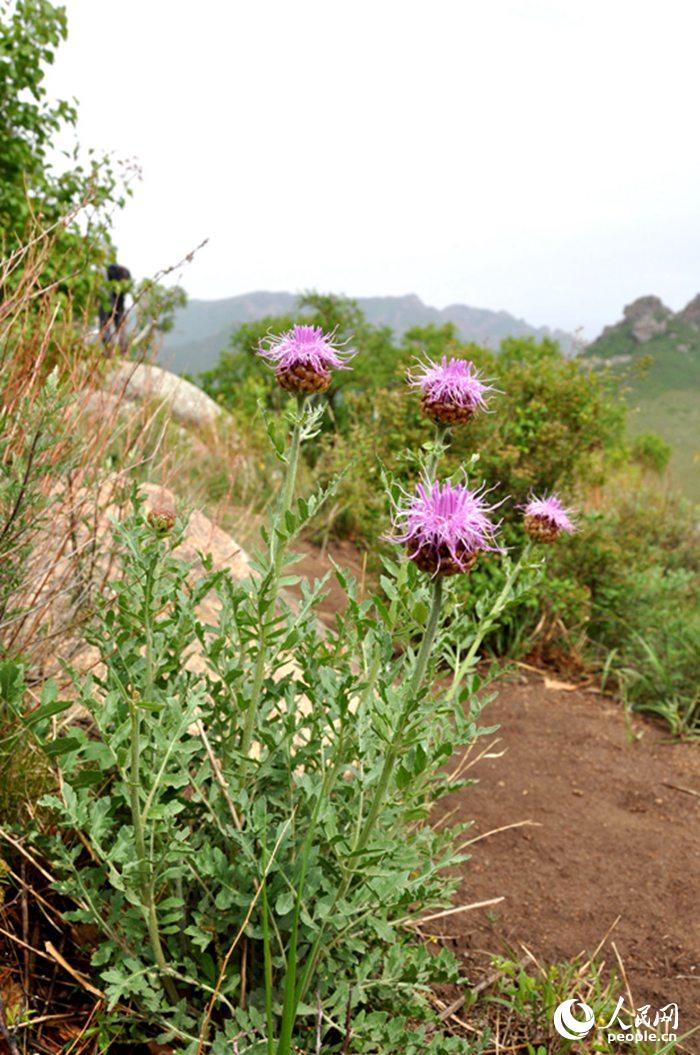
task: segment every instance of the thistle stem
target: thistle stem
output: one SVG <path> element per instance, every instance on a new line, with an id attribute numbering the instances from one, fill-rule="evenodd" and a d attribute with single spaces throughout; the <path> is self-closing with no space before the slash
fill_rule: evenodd
<path id="1" fill-rule="evenodd" d="M 434 436 L 433 449 L 426 467 L 428 478 L 432 481 L 434 478 L 440 458 L 449 443 L 449 427 L 436 422 Z"/>
<path id="2" fill-rule="evenodd" d="M 140 756 L 141 722 L 137 701 L 133 701 L 130 706 L 132 739 L 131 747 L 130 798 L 131 810 L 137 856 L 140 889 L 143 909 L 155 962 L 161 970 L 167 971 L 168 967 L 161 943 L 153 894 L 152 878 L 149 872 L 144 830 L 140 807 Z M 163 982 L 169 996 L 177 1001 L 177 994 L 170 979 L 166 977 Z"/>
<path id="3" fill-rule="evenodd" d="M 433 584 L 433 598 L 428 621 L 409 686 L 404 706 L 387 752 L 369 812 L 353 846 L 353 858 L 366 847 L 382 806 L 401 747 L 404 728 L 424 679 L 438 627 L 442 601 L 442 577 L 435 577 Z M 325 929 L 324 922 L 310 952 L 301 980 L 297 1000 L 303 1000 L 319 956 Z M 328 918 L 332 917 L 336 905 L 346 894 L 351 882 L 352 874 L 347 873 L 335 894 Z M 372 673 L 367 689 L 367 699 L 378 674 L 379 666 L 373 666 Z"/>
<path id="4" fill-rule="evenodd" d="M 270 940 L 269 917 L 269 907 L 267 891 L 267 876 L 263 878 L 262 899 L 262 920 L 263 942 L 264 976 L 265 1002 L 265 1009 L 267 1033 L 267 1049 L 268 1055 L 274 1055 L 274 1027 L 272 993 L 272 960 Z"/>
<path id="5" fill-rule="evenodd" d="M 385 796 L 402 743 L 404 728 L 424 679 L 439 622 L 442 600 L 442 577 L 438 576 L 433 581 L 433 597 L 428 621 L 419 651 L 403 709 L 386 755 L 378 784 L 366 819 L 355 848 L 355 853 L 361 852 L 365 847 L 371 834 L 384 801 Z"/>
<path id="6" fill-rule="evenodd" d="M 286 470 L 281 492 L 278 512 L 272 525 L 270 543 L 270 569 L 267 585 L 263 588 L 268 591 L 269 603 L 265 610 L 274 612 L 278 591 L 278 581 L 282 566 L 285 548 L 278 538 L 277 525 L 283 528 L 286 515 L 293 500 L 300 453 L 305 396 L 300 394 L 297 398 L 297 413 L 286 463 Z M 244 767 L 249 757 L 253 736 L 255 721 L 263 686 L 267 656 L 267 632 L 265 624 L 266 613 L 261 611 L 258 638 L 258 650 L 255 663 L 251 696 L 246 713 L 241 745 Z"/>
<path id="7" fill-rule="evenodd" d="M 449 693 L 448 698 L 453 698 L 465 673 L 469 670 L 484 639 L 490 631 L 498 618 L 507 605 L 512 588 L 529 560 L 533 544 L 528 540 L 525 545 L 519 559 L 506 578 L 504 585 L 488 615 L 481 623 L 474 639 L 468 650 L 464 659 L 455 668 L 452 686 Z"/>
<path id="8" fill-rule="evenodd" d="M 300 874 L 296 891 L 294 914 L 290 939 L 287 954 L 287 965 L 284 984 L 283 1011 L 279 1042 L 275 1055 L 292 1055 L 292 1034 L 297 1015 L 302 988 L 307 984 L 309 972 L 305 970 L 300 987 L 297 986 L 298 952 L 298 941 L 299 925 L 304 888 L 311 853 L 313 849 L 315 832 L 321 806 L 329 798 L 334 783 L 343 764 L 346 726 L 342 725 L 337 750 L 336 764 L 327 766 L 315 805 L 308 831 L 302 849 Z"/>
<path id="9" fill-rule="evenodd" d="M 277 521 L 283 528 L 286 514 L 290 508 L 293 500 L 298 468 L 302 429 L 303 417 L 306 396 L 299 394 L 297 398 L 297 412 L 287 459 L 285 477 L 281 491 Z M 276 532 L 273 525 L 271 541 L 271 557 L 276 578 L 279 574 L 284 548 L 279 543 Z"/>

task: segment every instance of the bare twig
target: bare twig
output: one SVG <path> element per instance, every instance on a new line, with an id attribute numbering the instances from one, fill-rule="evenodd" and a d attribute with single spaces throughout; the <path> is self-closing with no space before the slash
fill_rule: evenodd
<path id="1" fill-rule="evenodd" d="M 457 852 L 481 840 L 502 832 L 512 829 L 528 826 L 542 826 L 540 822 L 533 821 L 528 819 L 510 824 L 488 831 L 462 843 L 457 848 Z"/>
<path id="2" fill-rule="evenodd" d="M 99 998 L 103 999 L 105 994 L 90 983 L 88 979 L 80 972 L 76 969 L 72 967 L 56 948 L 48 940 L 45 944 L 45 948 L 50 958 L 60 965 L 82 988 Z"/>
<path id="3" fill-rule="evenodd" d="M 455 907 L 438 912 L 414 921 L 411 917 L 405 917 L 397 922 L 397 925 L 412 926 L 422 927 L 425 924 L 444 917 L 485 907 L 497 904 L 505 900 L 504 896 Z"/>
<path id="4" fill-rule="evenodd" d="M 668 782 L 663 782 L 663 786 L 676 790 L 695 797 L 700 798 L 700 792 L 693 789 L 672 783 Z"/>

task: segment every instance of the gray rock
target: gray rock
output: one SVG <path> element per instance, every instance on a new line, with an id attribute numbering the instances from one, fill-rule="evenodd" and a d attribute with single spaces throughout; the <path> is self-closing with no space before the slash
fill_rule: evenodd
<path id="1" fill-rule="evenodd" d="M 639 298 L 624 308 L 623 314 L 626 321 L 631 324 L 632 335 L 638 343 L 645 344 L 656 336 L 665 332 L 669 320 L 673 314 L 657 296 L 649 295 Z"/>
<path id="2" fill-rule="evenodd" d="M 700 330 L 700 294 L 698 294 L 687 304 L 677 317 L 696 328 Z"/>
<path id="3" fill-rule="evenodd" d="M 222 408 L 195 385 L 159 367 L 147 364 L 125 361 L 117 364 L 110 373 L 106 382 L 107 391 L 133 402 L 155 402 L 166 406 L 173 418 L 182 424 L 204 427 L 213 425 L 222 414 Z"/>

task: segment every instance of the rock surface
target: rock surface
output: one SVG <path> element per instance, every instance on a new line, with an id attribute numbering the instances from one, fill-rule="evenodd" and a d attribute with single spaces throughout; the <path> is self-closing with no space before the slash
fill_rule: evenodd
<path id="1" fill-rule="evenodd" d="M 194 384 L 162 368 L 149 364 L 124 361 L 117 364 L 107 378 L 106 391 L 116 396 L 123 396 L 128 401 L 140 403 L 146 401 L 160 403 L 168 409 L 172 417 L 181 424 L 205 427 L 213 425 L 222 415 L 222 408 Z"/>
<path id="2" fill-rule="evenodd" d="M 76 610 L 75 592 L 80 594 L 78 607 L 89 606 L 91 596 L 109 591 L 109 582 L 119 573 L 112 536 L 112 524 L 128 514 L 131 504 L 128 482 L 115 473 L 104 481 L 95 495 L 81 488 L 72 493 L 65 489 L 58 493 L 54 514 L 42 529 L 40 541 L 35 547 L 26 597 L 19 597 L 16 604 L 36 614 L 27 622 L 26 633 L 32 639 L 38 665 L 44 677 L 60 674 L 60 657 L 69 659 L 80 672 L 92 669 L 97 661 L 97 650 L 85 644 L 80 611 Z M 198 509 L 189 514 L 183 539 L 174 554 L 192 564 L 194 577 L 202 570 L 202 556 L 209 558 L 216 569 L 227 569 L 235 580 L 242 580 L 252 574 L 247 554 L 231 537 Z M 182 509 L 182 505 L 168 488 L 146 481 L 138 487 L 147 513 L 154 509 Z M 220 606 L 213 592 L 201 601 L 199 615 L 205 622 L 216 623 Z M 22 648 L 21 635 L 16 646 Z"/>
<path id="3" fill-rule="evenodd" d="M 625 307 L 623 312 L 624 318 L 631 326 L 632 335 L 638 343 L 645 344 L 654 337 L 665 332 L 672 313 L 657 296 L 649 295 L 639 298 Z"/>
<path id="4" fill-rule="evenodd" d="M 679 318 L 697 329 L 700 329 L 700 293 L 692 299 L 678 315 Z"/>

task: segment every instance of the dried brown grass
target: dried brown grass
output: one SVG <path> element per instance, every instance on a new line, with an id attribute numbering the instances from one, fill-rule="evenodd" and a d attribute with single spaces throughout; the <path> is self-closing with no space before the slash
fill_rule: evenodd
<path id="1" fill-rule="evenodd" d="M 160 445 L 151 436 L 147 453 L 144 446 L 148 423 L 139 408 L 126 409 L 123 394 L 100 396 L 100 380 L 109 365 L 102 346 L 90 333 L 90 319 L 75 316 L 68 296 L 56 284 L 45 288 L 40 281 L 53 240 L 50 232 L 38 236 L 0 263 L 0 425 L 3 431 L 0 452 L 0 562 L 0 656 L 22 656 L 31 679 L 40 681 L 54 664 L 59 651 L 68 659 L 71 651 L 59 648 L 89 617 L 94 596 L 105 587 L 111 568 L 107 538 L 99 530 L 101 509 L 121 505 L 127 498 L 130 472 L 146 458 L 157 460 Z"/>

